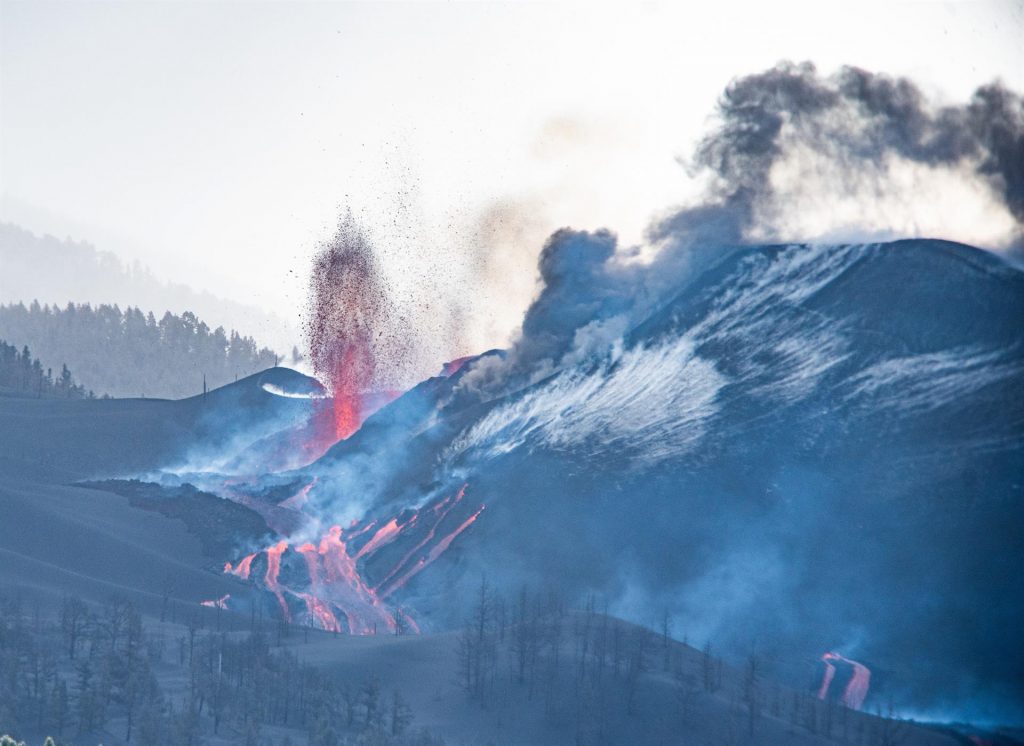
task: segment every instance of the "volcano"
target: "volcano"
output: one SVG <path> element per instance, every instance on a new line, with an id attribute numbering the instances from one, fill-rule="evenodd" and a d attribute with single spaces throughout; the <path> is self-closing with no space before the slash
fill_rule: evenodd
<path id="1" fill-rule="evenodd" d="M 797 680 L 820 649 L 838 647 L 875 669 L 879 688 L 928 706 L 1021 713 L 1020 648 L 1011 632 L 1024 615 L 1019 542 L 1024 405 L 1019 395 L 1024 369 L 1024 274 L 995 255 L 956 243 L 918 240 L 869 245 L 744 247 L 728 251 L 630 329 L 619 343 L 525 387 L 489 399 L 473 394 L 470 375 L 490 354 L 466 362 L 452 376 L 429 379 L 380 411 L 300 473 L 319 482 L 309 497 L 313 509 L 329 514 L 357 501 L 367 517 L 381 517 L 469 484 L 488 510 L 431 569 L 406 584 L 402 600 L 428 628 L 454 627 L 481 572 L 500 586 L 555 584 L 570 594 L 597 594 L 617 613 L 640 621 L 668 608 L 693 637 L 740 649 L 768 640 L 781 675 Z M 939 596 L 950 601 L 941 616 L 933 610 Z"/>
<path id="2" fill-rule="evenodd" d="M 759 650 L 768 674 L 815 697 L 823 690 L 821 650 L 843 651 L 826 699 L 873 712 L 885 698 L 919 708 L 1006 719 L 1024 717 L 1018 621 L 1024 616 L 1021 546 L 1024 404 L 1019 394 L 1024 370 L 1024 273 L 993 254 L 950 242 L 918 240 L 866 245 L 742 247 L 727 249 L 630 324 L 615 342 L 498 390 L 477 385 L 482 370 L 502 370 L 509 354 L 495 350 L 457 361 L 381 407 L 322 453 L 308 451 L 306 439 L 331 392 L 293 371 L 274 369 L 203 396 L 181 401 L 0 402 L 5 477 L 26 487 L 10 504 L 25 506 L 29 481 L 60 497 L 91 492 L 67 483 L 90 480 L 110 506 L 126 495 L 136 509 L 182 521 L 174 506 L 187 496 L 190 534 L 206 538 L 188 557 L 200 582 L 176 592 L 228 612 L 255 608 L 309 628 L 338 635 L 407 632 L 443 634 L 462 625 L 481 577 L 506 594 L 522 587 L 552 589 L 578 608 L 594 596 L 615 615 L 641 624 L 668 614 L 679 636 L 710 643 L 739 663 L 750 649 Z M 5 551 L 55 564 L 26 534 L 3 539 Z M 242 512 L 212 524 L 201 518 L 220 497 Z M 173 550 L 148 558 L 150 576 L 171 571 Z M 119 571 L 120 583 L 144 593 L 144 574 Z M 870 672 L 870 687 L 853 687 L 857 665 Z M 70 553 L 55 563 L 67 573 L 78 561 Z M 84 564 L 99 583 L 104 560 Z"/>

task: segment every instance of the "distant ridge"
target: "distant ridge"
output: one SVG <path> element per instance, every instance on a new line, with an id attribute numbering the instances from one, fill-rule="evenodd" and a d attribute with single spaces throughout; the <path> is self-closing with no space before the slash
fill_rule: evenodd
<path id="1" fill-rule="evenodd" d="M 65 306 L 68 302 L 136 306 L 159 317 L 167 310 L 179 314 L 188 309 L 215 327 L 242 329 L 259 337 L 264 344 L 284 350 L 290 347 L 294 333 L 283 320 L 256 307 L 221 298 L 179 283 L 163 282 L 138 262 L 128 263 L 112 252 L 101 250 L 89 243 L 45 234 L 38 235 L 15 224 L 0 221 L 0 303 L 22 302 L 28 304 L 37 299 L 42 304 Z"/>
<path id="2" fill-rule="evenodd" d="M 68 304 L 63 309 L 33 302 L 27 308 L 24 304 L 0 305 L 0 338 L 18 346 L 27 345 L 37 354 L 44 366 L 59 370 L 65 362 L 85 386 L 100 395 L 181 398 L 226 384 L 238 378 L 275 365 L 279 358 L 271 349 L 259 347 L 253 338 L 219 327 L 212 329 L 192 312 L 186 311 L 179 316 L 166 312 L 158 319 L 152 313 L 144 314 L 139 308 L 104 305 L 97 306 Z"/>

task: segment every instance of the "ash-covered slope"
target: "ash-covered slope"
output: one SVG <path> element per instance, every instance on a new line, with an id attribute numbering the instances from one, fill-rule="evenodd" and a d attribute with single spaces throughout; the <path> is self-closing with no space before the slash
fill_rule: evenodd
<path id="1" fill-rule="evenodd" d="M 281 393 L 306 394 L 323 391 L 317 382 L 288 369 L 272 369 L 209 393 L 180 401 L 141 399 L 71 400 L 0 398 L 0 589 L 25 588 L 52 599 L 70 593 L 98 601 L 124 594 L 149 611 L 176 599 L 185 610 L 228 593 L 245 594 L 245 587 L 220 573 L 228 548 L 244 541 L 253 541 L 270 532 L 262 517 L 247 508 L 189 488 L 160 495 L 136 483 L 79 485 L 80 480 L 132 475 L 184 463 L 200 452 L 219 451 L 236 440 L 244 442 L 308 417 L 312 401 Z"/>
<path id="2" fill-rule="evenodd" d="M 193 454 L 236 450 L 261 437 L 310 420 L 316 402 L 308 396 L 322 394 L 323 388 L 313 379 L 286 368 L 272 368 L 210 392 L 181 400 L 141 399 L 49 400 L 0 397 L 0 476 L 29 478 L 34 481 L 66 481 L 134 474 L 187 462 Z"/>
<path id="3" fill-rule="evenodd" d="M 835 648 L 872 665 L 876 689 L 935 712 L 991 717 L 1024 718 L 1020 618 L 1024 618 L 1022 470 L 1024 341 L 1024 275 L 997 257 L 960 244 L 921 240 L 862 246 L 779 246 L 733 249 L 630 330 L 618 344 L 514 393 L 484 401 L 471 395 L 473 362 L 445 383 L 446 391 L 408 430 L 373 426 L 403 404 L 402 398 L 368 421 L 363 431 L 310 468 L 324 480 L 310 498 L 323 509 L 355 499 L 384 507 L 466 482 L 487 511 L 434 566 L 406 587 L 408 605 L 437 627 L 458 622 L 467 588 L 484 573 L 499 586 L 555 584 L 579 596 L 591 592 L 607 598 L 614 612 L 647 623 L 667 608 L 691 636 L 733 650 L 766 649 L 781 673 L 795 680 L 820 653 Z"/>

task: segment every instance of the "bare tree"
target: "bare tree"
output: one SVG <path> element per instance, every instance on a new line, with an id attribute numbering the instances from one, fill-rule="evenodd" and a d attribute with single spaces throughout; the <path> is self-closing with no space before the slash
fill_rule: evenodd
<path id="1" fill-rule="evenodd" d="M 755 654 L 751 654 L 745 668 L 743 697 L 747 707 L 748 717 L 748 732 L 752 737 L 759 714 L 761 705 L 759 686 L 759 662 Z"/>
<path id="2" fill-rule="evenodd" d="M 390 731 L 392 736 L 401 736 L 408 728 L 411 725 L 413 718 L 412 712 L 408 705 L 402 697 L 398 690 L 394 690 L 392 695 L 390 721 Z"/>
<path id="3" fill-rule="evenodd" d="M 76 597 L 63 597 L 61 608 L 61 628 L 67 641 L 69 658 L 74 661 L 77 649 L 77 645 L 87 626 L 89 615 L 88 609 L 82 600 Z"/>
<path id="4" fill-rule="evenodd" d="M 666 672 L 670 670 L 670 645 L 672 620 L 667 608 L 663 610 L 661 622 L 661 640 L 663 655 L 663 668 Z"/>

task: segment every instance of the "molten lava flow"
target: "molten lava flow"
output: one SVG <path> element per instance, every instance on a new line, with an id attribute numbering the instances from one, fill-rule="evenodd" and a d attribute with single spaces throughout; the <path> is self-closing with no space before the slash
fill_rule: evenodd
<path id="1" fill-rule="evenodd" d="M 327 631 L 336 632 L 342 632 L 341 625 L 328 603 L 321 598 L 324 593 L 319 563 L 319 555 L 316 546 L 308 542 L 298 547 L 296 551 L 302 555 L 306 563 L 311 587 L 309 593 L 301 592 L 296 593 L 305 603 L 310 617 L 318 627 Z"/>
<path id="2" fill-rule="evenodd" d="M 441 376 L 447 378 L 456 374 L 465 364 L 473 359 L 473 356 L 464 356 L 448 362 L 443 365 L 441 373 Z"/>
<path id="3" fill-rule="evenodd" d="M 212 608 L 227 609 L 227 603 L 230 598 L 230 594 L 226 594 L 217 600 L 205 600 L 200 602 L 200 605 Z"/>
<path id="4" fill-rule="evenodd" d="M 374 533 L 372 537 L 357 553 L 355 559 L 357 560 L 364 556 L 372 553 L 396 539 L 404 525 L 399 524 L 397 518 L 393 518 Z M 415 514 L 410 522 L 415 521 Z"/>
<path id="5" fill-rule="evenodd" d="M 304 486 L 295 494 L 277 504 L 281 507 L 296 510 L 300 510 L 304 506 L 308 499 L 309 493 L 318 482 L 318 478 L 314 477 L 308 484 Z"/>
<path id="6" fill-rule="evenodd" d="M 331 589 L 330 596 L 340 607 L 348 620 L 349 631 L 353 634 L 375 634 L 380 624 L 392 630 L 396 623 L 391 612 L 380 603 L 374 590 L 365 583 L 358 570 L 355 557 L 350 556 L 339 526 L 332 526 L 327 536 L 321 539 L 319 553 L 326 572 L 326 585 Z"/>
<path id="7" fill-rule="evenodd" d="M 860 710 L 869 691 L 871 674 L 869 669 L 864 665 L 849 659 L 836 652 L 827 652 L 821 659 L 825 664 L 826 668 L 821 686 L 818 692 L 818 699 L 825 699 L 835 674 L 835 668 L 831 661 L 842 661 L 852 667 L 853 673 L 842 694 L 840 700 L 844 705 L 852 709 Z"/>
<path id="8" fill-rule="evenodd" d="M 869 691 L 871 674 L 869 669 L 861 664 L 853 661 L 846 661 L 852 665 L 854 670 L 853 675 L 843 694 L 842 701 L 846 706 L 856 710 L 860 710 Z"/>
<path id="9" fill-rule="evenodd" d="M 281 557 L 288 547 L 288 543 L 283 540 L 266 550 L 267 560 L 267 569 L 264 578 L 266 587 L 274 593 L 277 598 L 283 614 L 287 620 L 291 622 L 291 615 L 278 580 L 280 571 Z"/>
<path id="10" fill-rule="evenodd" d="M 378 589 L 384 589 L 392 578 L 399 573 L 406 564 L 435 537 L 438 526 L 463 498 L 467 485 L 463 485 L 454 499 L 447 497 L 431 509 L 438 517 L 424 538 L 405 554 L 378 585 Z"/>
<path id="11" fill-rule="evenodd" d="M 485 506 L 481 504 L 477 511 L 430 549 L 426 555 L 418 560 L 416 564 L 411 567 L 396 580 L 381 594 L 381 598 L 386 598 L 396 590 L 402 587 L 414 576 L 445 552 L 457 536 L 467 529 L 481 514 Z"/>
<path id="12" fill-rule="evenodd" d="M 825 700 L 836 672 L 835 666 L 831 663 L 830 654 L 826 654 L 822 659 L 825 665 L 825 670 L 821 684 L 817 695 L 819 700 Z"/>
<path id="13" fill-rule="evenodd" d="M 256 555 L 250 554 L 240 560 L 233 569 L 230 562 L 224 564 L 224 573 L 230 573 L 244 580 L 248 580 L 251 569 L 251 565 Z"/>
<path id="14" fill-rule="evenodd" d="M 383 600 L 443 554 L 457 537 L 472 525 L 484 509 L 483 505 L 452 529 L 438 536 L 442 525 L 451 513 L 464 500 L 467 484 L 454 495 L 446 497 L 425 510 L 401 514 L 379 523 L 373 520 L 360 527 L 356 521 L 346 530 L 335 524 L 316 543 L 307 542 L 295 547 L 293 554 L 288 554 L 289 543 L 283 540 L 264 550 L 267 566 L 261 585 L 274 594 L 286 619 L 292 621 L 287 596 L 302 600 L 309 623 L 326 631 L 365 635 L 385 629 L 395 631 L 401 626 L 414 633 L 420 632 L 417 623 L 405 610 L 388 606 Z M 424 522 L 429 525 L 424 536 L 391 567 L 380 584 L 372 588 L 361 574 L 358 561 L 372 556 L 404 535 L 409 536 Z M 295 555 L 302 556 L 309 583 L 296 589 L 280 580 L 283 559 Z M 249 577 L 254 554 L 238 561 L 236 568 L 226 563 L 224 570 L 244 579 Z M 352 545 L 354 540 L 369 536 L 357 551 Z"/>

